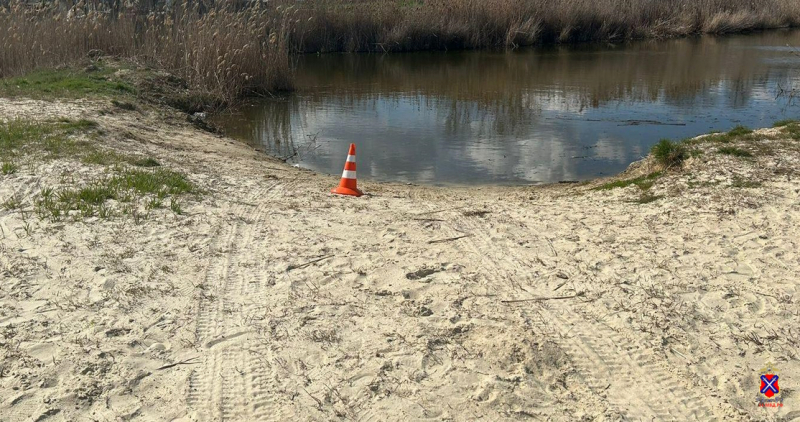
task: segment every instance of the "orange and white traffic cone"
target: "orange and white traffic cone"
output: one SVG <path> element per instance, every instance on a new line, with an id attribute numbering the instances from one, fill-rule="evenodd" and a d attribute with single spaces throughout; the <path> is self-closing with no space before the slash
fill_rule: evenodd
<path id="1" fill-rule="evenodd" d="M 364 195 L 357 187 L 356 164 L 356 159 L 355 144 L 350 144 L 349 151 L 340 183 L 338 187 L 334 188 L 331 192 L 337 194 L 354 196 L 358 197 Z"/>

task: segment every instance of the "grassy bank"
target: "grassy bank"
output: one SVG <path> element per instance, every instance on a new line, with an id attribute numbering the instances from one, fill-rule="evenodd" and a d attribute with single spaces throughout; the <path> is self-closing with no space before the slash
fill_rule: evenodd
<path id="1" fill-rule="evenodd" d="M 10 177 L 19 172 L 36 173 L 46 163 L 55 160 L 65 160 L 74 163 L 82 168 L 91 168 L 97 171 L 97 176 L 90 183 L 79 183 L 74 176 L 63 175 L 59 186 L 43 188 L 39 194 L 27 199 L 15 193 L 0 203 L 0 208 L 7 210 L 32 209 L 41 220 L 60 221 L 67 218 L 74 220 L 95 217 L 107 219 L 117 216 L 130 216 L 137 224 L 147 217 L 152 209 L 168 208 L 177 215 L 181 213 L 181 201 L 186 194 L 198 194 L 198 190 L 183 174 L 162 167 L 160 163 L 151 157 L 125 154 L 100 146 L 107 135 L 97 122 L 85 119 L 75 120 L 64 118 L 52 121 L 14 120 L 0 122 L 0 178 Z"/>
<path id="2" fill-rule="evenodd" d="M 716 34 L 800 25 L 800 3 L 793 0 L 700 0 L 689 2 L 678 0 L 564 0 L 430 0 L 422 1 L 356 0 L 348 1 L 318 0 L 299 2 L 283 0 L 244 8 L 220 6 L 210 9 L 186 3 L 167 9 L 143 12 L 141 8 L 124 9 L 114 8 L 98 9 L 97 5 L 82 2 L 68 9 L 52 6 L 26 6 L 15 2 L 0 9 L 0 77 L 18 76 L 33 70 L 71 64 L 90 56 L 108 54 L 137 60 L 143 64 L 168 71 L 183 79 L 194 90 L 228 100 L 242 96 L 292 88 L 290 54 L 299 52 L 382 51 L 508 47 L 556 42 L 615 41 L 638 38 L 662 38 L 704 33 Z"/>
<path id="3" fill-rule="evenodd" d="M 664 139 L 652 147 L 649 155 L 638 169 L 634 170 L 632 175 L 624 175 L 592 187 L 593 190 L 603 191 L 634 186 L 638 188 L 639 195 L 638 203 L 648 203 L 665 197 L 652 193 L 652 188 L 672 173 L 683 173 L 688 175 L 687 189 L 703 188 L 721 183 L 715 178 L 699 181 L 693 180 L 697 165 L 685 165 L 691 161 L 704 163 L 707 169 L 725 169 L 733 174 L 727 187 L 734 188 L 752 188 L 759 187 L 764 176 L 752 177 L 763 170 L 764 164 L 759 164 L 759 160 L 769 160 L 783 153 L 797 151 L 800 138 L 800 122 L 792 120 L 783 120 L 775 123 L 771 130 L 754 131 L 744 126 L 738 126 L 725 133 L 714 133 L 678 141 Z M 793 175 L 796 171 L 789 166 L 775 170 L 775 174 L 786 175 Z"/>

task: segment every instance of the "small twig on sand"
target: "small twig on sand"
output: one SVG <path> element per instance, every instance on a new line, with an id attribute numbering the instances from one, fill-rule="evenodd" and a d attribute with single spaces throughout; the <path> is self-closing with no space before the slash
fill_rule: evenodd
<path id="1" fill-rule="evenodd" d="M 326 259 L 333 257 L 334 255 L 330 254 L 332 255 L 327 255 L 319 257 L 313 260 L 297 265 L 289 265 L 286 270 L 287 272 L 295 269 L 301 269 Z"/>
<path id="2" fill-rule="evenodd" d="M 428 244 L 432 244 L 445 242 L 452 241 L 472 236 L 471 234 L 468 234 L 464 235 L 450 238 L 434 240 L 428 241 Z"/>
<path id="3" fill-rule="evenodd" d="M 670 348 L 670 351 L 682 357 L 686 360 L 689 361 L 690 359 L 688 358 L 683 354 L 679 352 L 673 348 Z"/>
<path id="4" fill-rule="evenodd" d="M 308 392 L 308 390 L 301 386 L 301 387 L 305 393 L 315 401 L 319 410 L 322 410 L 324 406 L 323 405 L 322 401 Z"/>
<path id="5" fill-rule="evenodd" d="M 500 302 L 507 304 L 528 302 L 532 302 L 552 300 L 572 299 L 573 298 L 583 297 L 585 294 L 585 292 L 580 292 L 574 295 L 563 296 L 549 297 L 542 297 L 526 299 L 507 300 L 503 300 Z"/>
<path id="6" fill-rule="evenodd" d="M 157 368 L 157 370 L 162 370 L 171 368 L 180 365 L 185 365 L 196 364 L 200 363 L 195 360 L 199 357 L 195 356 L 189 358 L 182 361 L 177 362 L 161 366 L 161 367 Z"/>
<path id="7" fill-rule="evenodd" d="M 552 241 L 550 239 L 546 238 L 547 241 L 555 257 L 556 256 L 557 258 L 558 254 L 556 250 L 553 245 Z"/>
<path id="8" fill-rule="evenodd" d="M 442 219 L 430 218 L 416 218 L 411 220 L 416 221 L 436 222 L 442 222 L 446 221 Z"/>

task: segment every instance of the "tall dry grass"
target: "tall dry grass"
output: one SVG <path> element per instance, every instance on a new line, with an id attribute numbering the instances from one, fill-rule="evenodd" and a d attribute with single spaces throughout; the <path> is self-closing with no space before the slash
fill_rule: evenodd
<path id="1" fill-rule="evenodd" d="M 185 2 L 174 7 L 141 12 L 134 9 L 123 10 L 82 1 L 75 6 L 64 8 L 55 3 L 31 6 L 18 2 L 0 9 L 0 77 L 18 75 L 39 68 L 49 68 L 76 62 L 96 50 L 106 54 L 135 59 L 185 78 L 190 87 L 229 99 L 252 93 L 288 89 L 292 84 L 286 36 L 288 32 L 290 15 L 257 6 L 243 10 L 221 7 L 202 12 L 197 3 Z"/>
<path id="2" fill-rule="evenodd" d="M 800 25 L 800 0 L 507 0 L 314 0 L 304 2 L 284 1 L 284 7 L 298 7 L 297 22 L 292 28 L 289 44 L 296 50 L 306 52 L 448 49 L 514 46 L 556 42 L 610 41 L 638 38 L 663 38 L 704 33 L 716 34 Z"/>
<path id="3" fill-rule="evenodd" d="M 287 89 L 292 83 L 289 55 L 294 52 L 390 51 L 518 46 L 552 42 L 611 41 L 635 38 L 662 38 L 701 33 L 722 33 L 800 25 L 800 0 L 321 0 L 219 1 L 215 3 L 186 2 L 172 6 L 151 7 L 153 0 L 143 1 L 133 8 L 124 8 L 118 0 L 80 0 L 78 4 L 40 3 L 32 5 L 15 0 L 0 0 L 0 77 L 19 74 L 42 67 L 52 67 L 82 59 L 92 50 L 140 60 L 171 72 L 187 80 L 191 87 L 230 98 L 251 93 Z"/>

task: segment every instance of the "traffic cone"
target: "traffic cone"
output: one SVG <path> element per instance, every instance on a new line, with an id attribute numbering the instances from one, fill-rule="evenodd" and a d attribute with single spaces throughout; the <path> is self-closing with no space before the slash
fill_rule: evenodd
<path id="1" fill-rule="evenodd" d="M 354 196 L 358 197 L 364 194 L 357 188 L 356 165 L 356 159 L 355 144 L 350 144 L 349 150 L 341 180 L 339 186 L 331 190 L 331 192 L 337 194 Z"/>

